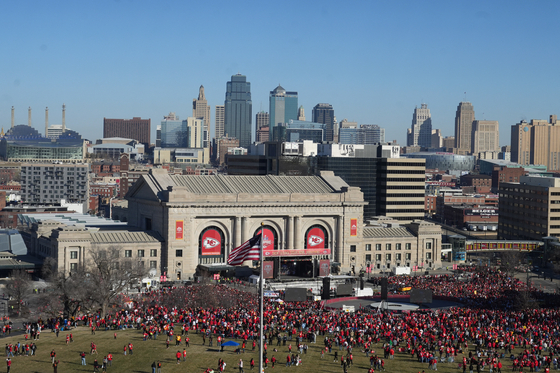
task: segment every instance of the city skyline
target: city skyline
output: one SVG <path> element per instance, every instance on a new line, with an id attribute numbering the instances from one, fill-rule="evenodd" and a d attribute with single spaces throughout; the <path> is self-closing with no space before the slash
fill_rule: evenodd
<path id="1" fill-rule="evenodd" d="M 462 3 L 437 1 L 428 3 L 404 2 L 387 3 L 375 2 L 342 4 L 328 1 L 319 6 L 290 2 L 259 7 L 250 1 L 244 9 L 224 1 L 211 9 L 204 4 L 189 5 L 173 1 L 163 5 L 146 2 L 103 2 L 86 4 L 58 0 L 54 5 L 36 2 L 32 8 L 16 2 L 4 4 L 5 21 L 0 28 L 7 37 L 0 49 L 5 57 L 1 62 L 0 128 L 9 129 L 11 107 L 15 106 L 15 124 L 27 124 L 27 107 L 33 108 L 33 126 L 43 133 L 44 107 L 50 107 L 49 123 L 61 124 L 60 104 L 67 104 L 66 125 L 92 141 L 103 136 L 103 118 L 148 118 L 158 124 L 168 112 L 176 112 L 183 120 L 192 114 L 192 100 L 202 84 L 211 110 L 223 103 L 226 82 L 237 73 L 245 75 L 252 84 L 252 101 L 256 111 L 267 108 L 268 92 L 279 84 L 299 92 L 299 102 L 309 114 L 316 103 L 327 102 L 332 104 L 339 122 L 345 118 L 363 124 L 376 124 L 386 129 L 386 140 L 406 145 L 406 129 L 415 106 L 425 102 L 431 110 L 433 129 L 441 129 L 443 136 L 453 136 L 455 111 L 459 102 L 470 101 L 476 109 L 476 119 L 498 120 L 501 126 L 500 145 L 510 144 L 510 127 L 523 120 L 544 119 L 559 112 L 556 67 L 558 36 L 553 23 L 544 21 L 560 11 L 558 2 L 476 2 Z M 333 58 L 320 60 L 304 57 L 318 39 L 328 42 Z M 173 34 L 157 23 L 162 19 L 171 24 L 195 12 L 190 27 Z M 280 22 L 292 26 L 277 35 L 262 33 L 258 30 Z M 323 24 L 342 24 L 349 19 L 353 27 L 318 28 Z M 277 57 L 301 53 L 295 65 Z M 192 30 L 203 26 L 195 41 L 187 42 Z M 240 26 L 235 20 L 242 15 L 251 21 Z M 275 48 L 258 48 L 259 54 L 249 53 L 262 43 Z M 537 22 L 538 27 L 518 27 L 528 22 Z M 422 53 L 422 59 L 410 59 L 409 55 Z M 22 30 L 20 22 L 25 13 L 26 27 Z M 215 134 L 213 117 L 210 134 Z M 244 42 L 229 42 L 243 37 Z M 156 139 L 153 125 L 151 138 Z"/>

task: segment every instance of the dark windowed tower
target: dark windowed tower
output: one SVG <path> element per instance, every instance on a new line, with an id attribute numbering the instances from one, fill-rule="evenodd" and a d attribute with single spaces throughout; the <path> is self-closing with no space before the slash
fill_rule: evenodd
<path id="1" fill-rule="evenodd" d="M 325 134 L 325 141 L 334 141 L 337 136 L 338 138 L 338 133 L 337 129 L 335 125 L 335 119 L 334 110 L 332 105 L 325 103 L 321 103 L 316 105 L 313 109 L 312 114 L 312 121 L 315 123 L 321 123 L 326 125 Z"/>
<path id="2" fill-rule="evenodd" d="M 250 82 L 247 83 L 246 76 L 239 74 L 231 76 L 231 81 L 227 82 L 226 89 L 225 106 L 224 129 L 225 134 L 229 137 L 234 137 L 239 139 L 239 146 L 248 148 L 252 141 L 252 105 L 250 87 Z"/>

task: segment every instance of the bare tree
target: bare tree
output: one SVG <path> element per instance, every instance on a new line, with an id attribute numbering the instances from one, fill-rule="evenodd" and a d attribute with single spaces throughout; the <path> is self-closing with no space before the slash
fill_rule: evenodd
<path id="1" fill-rule="evenodd" d="M 68 273 L 56 271 L 56 260 L 53 258 L 47 258 L 43 265 L 43 277 L 47 280 L 50 285 L 46 293 L 42 295 L 44 302 L 41 308 L 42 312 L 49 314 L 51 316 L 58 316 L 58 312 L 62 312 L 65 318 L 70 318 L 76 315 L 80 309 L 90 309 L 93 305 L 92 295 L 94 288 L 93 282 L 89 278 L 88 273 L 81 267 L 74 271 Z"/>
<path id="2" fill-rule="evenodd" d="M 21 269 L 11 271 L 11 276 L 6 285 L 8 295 L 17 301 L 17 315 L 20 316 L 22 311 L 22 306 L 23 302 L 29 294 L 31 287 L 31 278 L 28 272 Z"/>
<path id="3" fill-rule="evenodd" d="M 520 266 L 522 261 L 525 257 L 525 253 L 518 251 L 509 250 L 507 251 L 503 251 L 501 257 L 501 269 L 509 275 L 512 276 L 519 272 L 520 272 Z"/>
<path id="4" fill-rule="evenodd" d="M 91 262 L 88 266 L 88 275 L 95 287 L 94 298 L 102 308 L 103 316 L 106 314 L 107 309 L 115 298 L 133 285 L 137 284 L 148 273 L 144 262 L 128 257 L 121 255 L 121 249 L 116 246 L 111 246 L 107 248 L 95 248 L 90 252 Z"/>

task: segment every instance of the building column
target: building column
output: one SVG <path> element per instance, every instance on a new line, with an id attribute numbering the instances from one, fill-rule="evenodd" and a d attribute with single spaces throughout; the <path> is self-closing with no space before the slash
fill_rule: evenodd
<path id="1" fill-rule="evenodd" d="M 343 247 L 343 223 L 344 219 L 343 216 L 337 216 L 336 220 L 337 226 L 337 236 L 335 240 L 332 241 L 337 243 L 336 244 L 336 252 L 334 257 L 335 261 L 336 261 L 342 264 L 343 260 L 342 261 Z"/>
<path id="2" fill-rule="evenodd" d="M 293 236 L 294 238 L 293 229 L 294 225 L 292 216 L 288 216 L 286 222 L 286 249 L 290 250 L 293 249 Z"/>
<path id="3" fill-rule="evenodd" d="M 301 233 L 302 225 L 302 218 L 301 216 L 297 216 L 295 217 L 294 218 L 294 249 L 299 250 L 303 250 L 302 231 Z"/>
<path id="4" fill-rule="evenodd" d="M 250 239 L 251 236 L 249 230 L 249 218 L 246 216 L 245 216 L 241 218 L 242 226 L 242 236 L 241 243 L 245 242 Z"/>
<path id="5" fill-rule="evenodd" d="M 239 247 L 241 244 L 242 243 L 241 238 L 241 231 L 242 233 L 241 224 L 241 217 L 236 216 L 234 219 L 234 227 L 235 231 L 234 236 L 234 248 Z"/>

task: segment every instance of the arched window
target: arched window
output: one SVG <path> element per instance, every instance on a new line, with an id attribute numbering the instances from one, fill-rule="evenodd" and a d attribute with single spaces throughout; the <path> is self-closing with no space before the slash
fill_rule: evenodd
<path id="1" fill-rule="evenodd" d="M 278 248 L 278 235 L 276 231 L 272 226 L 266 225 L 262 227 L 263 233 L 263 250 L 277 250 Z M 259 229 L 255 230 L 254 235 L 256 235 L 260 233 L 261 232 L 261 228 L 257 228 Z"/>
<path id="2" fill-rule="evenodd" d="M 199 256 L 204 257 L 219 257 L 224 255 L 224 235 L 221 229 L 215 226 L 211 226 L 204 229 L 201 233 L 199 239 Z"/>
<path id="3" fill-rule="evenodd" d="M 309 228 L 306 232 L 305 237 L 305 249 L 319 249 L 328 248 L 329 239 L 327 230 L 323 227 L 319 225 L 314 225 Z"/>

